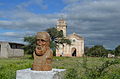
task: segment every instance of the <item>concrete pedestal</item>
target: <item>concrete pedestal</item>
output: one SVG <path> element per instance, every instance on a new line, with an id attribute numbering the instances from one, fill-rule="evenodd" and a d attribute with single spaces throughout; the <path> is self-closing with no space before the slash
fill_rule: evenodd
<path id="1" fill-rule="evenodd" d="M 31 68 L 28 69 L 18 70 L 17 69 L 16 78 L 17 79 L 64 79 L 64 72 L 67 70 L 63 69 L 53 69 L 50 71 L 35 71 L 31 70 Z"/>

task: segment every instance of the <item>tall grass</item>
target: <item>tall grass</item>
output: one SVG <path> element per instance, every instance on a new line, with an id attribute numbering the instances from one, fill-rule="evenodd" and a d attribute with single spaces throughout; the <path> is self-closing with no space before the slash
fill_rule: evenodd
<path id="1" fill-rule="evenodd" d="M 83 66 L 81 67 L 79 65 L 74 68 L 71 68 L 67 70 L 67 72 L 65 77 L 65 79 L 69 79 L 70 78 L 70 79 L 120 79 L 120 60 L 119 59 L 107 59 L 106 57 L 105 60 L 102 58 L 99 59 L 103 61 L 100 65 L 100 61 L 96 60 L 97 62 L 99 62 L 99 64 L 98 65 L 90 66 L 90 64 L 95 64 L 95 63 L 93 63 L 94 61 L 92 62 L 91 60 L 91 63 L 86 62 L 89 61 L 90 62 L 89 60 L 89 58 L 88 59 L 85 57 L 85 58 L 83 58 L 83 62 L 82 63 L 77 63 L 77 64 L 81 64 Z M 83 73 L 77 73 L 80 72 L 82 70 L 83 71 Z M 81 70 L 78 69 L 81 68 Z M 83 67 L 83 70 L 82 70 Z M 96 58 L 96 59 L 98 59 Z M 112 69 L 110 70 L 110 69 Z M 116 70 L 116 69 L 118 69 Z M 71 70 L 73 70 L 71 71 Z M 94 59 L 94 58 L 93 58 Z M 104 60 L 104 61 L 103 60 Z M 76 67 L 77 67 L 77 68 Z"/>

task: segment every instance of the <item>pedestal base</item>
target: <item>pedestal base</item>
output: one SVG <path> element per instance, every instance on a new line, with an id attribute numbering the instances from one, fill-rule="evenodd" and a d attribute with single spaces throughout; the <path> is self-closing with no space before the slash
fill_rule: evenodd
<path id="1" fill-rule="evenodd" d="M 53 69 L 50 71 L 37 71 L 31 70 L 31 68 L 28 69 L 18 70 L 17 69 L 16 78 L 17 79 L 64 79 L 64 72 L 67 70 L 65 69 Z"/>

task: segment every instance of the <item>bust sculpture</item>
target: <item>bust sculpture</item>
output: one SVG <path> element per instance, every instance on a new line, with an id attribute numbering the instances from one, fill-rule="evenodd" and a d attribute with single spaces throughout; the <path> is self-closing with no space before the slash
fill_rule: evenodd
<path id="1" fill-rule="evenodd" d="M 33 54 L 34 60 L 32 67 L 32 70 L 41 71 L 48 71 L 52 70 L 52 61 L 53 53 L 51 49 L 50 48 L 50 35 L 46 32 L 38 32 L 36 36 L 36 46 L 35 50 Z"/>

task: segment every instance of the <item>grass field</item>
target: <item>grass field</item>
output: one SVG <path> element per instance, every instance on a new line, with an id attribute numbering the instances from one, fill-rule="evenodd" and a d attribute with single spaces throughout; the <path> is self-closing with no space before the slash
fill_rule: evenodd
<path id="1" fill-rule="evenodd" d="M 53 68 L 67 69 L 67 71 L 65 75 L 65 78 L 68 79 L 120 79 L 120 61 L 118 58 L 117 60 L 113 58 L 105 58 L 89 57 L 85 58 L 87 57 L 78 58 L 80 57 L 54 57 L 53 60 Z M 20 58 L 12 58 L 4 59 L 0 59 L 0 79 L 15 79 L 16 75 L 16 70 L 24 69 L 28 68 L 32 68 L 31 67 L 33 60 L 30 55 L 25 56 Z M 108 64 L 108 67 L 105 68 L 104 69 L 100 75 L 101 75 L 100 77 L 98 73 L 95 72 L 99 69 L 99 70 L 104 68 L 101 67 L 104 67 L 103 63 L 107 62 L 105 61 L 118 61 L 118 63 L 116 64 L 111 64 L 113 65 Z M 96 76 L 96 75 L 97 73 L 97 77 L 94 76 Z M 95 77 L 96 78 L 93 78 L 91 77 Z M 106 64 L 105 65 L 106 67 Z"/>

